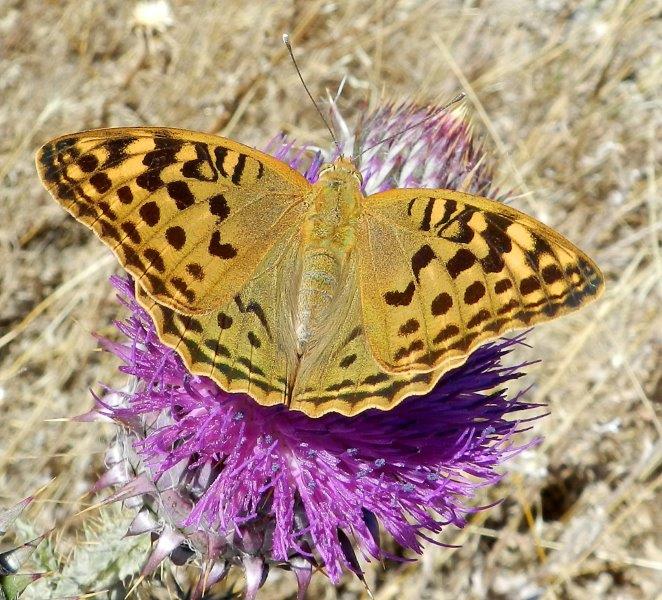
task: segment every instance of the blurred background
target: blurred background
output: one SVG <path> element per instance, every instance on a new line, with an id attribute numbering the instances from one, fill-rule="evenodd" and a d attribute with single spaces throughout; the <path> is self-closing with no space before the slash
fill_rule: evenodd
<path id="1" fill-rule="evenodd" d="M 26 517 L 37 532 L 57 524 L 55 544 L 65 558 L 94 512 L 71 518 L 94 501 L 86 492 L 102 471 L 104 446 L 114 431 L 110 425 L 54 421 L 89 410 L 100 381 L 119 387 L 125 382 L 112 355 L 98 351 L 91 331 L 112 335 L 112 320 L 124 315 L 106 278 L 119 268 L 108 250 L 53 202 L 38 181 L 33 160 L 35 149 L 52 136 L 90 128 L 126 125 L 166 125 L 217 133 L 259 147 L 282 130 L 299 140 L 327 146 L 329 136 L 299 82 L 280 37 L 288 31 L 303 74 L 314 96 L 323 99 L 345 81 L 337 106 L 350 125 L 384 101 L 442 103 L 463 90 L 467 115 L 495 168 L 499 187 L 513 190 L 513 204 L 556 228 L 597 260 L 607 279 L 607 292 L 599 302 L 572 316 L 539 328 L 527 338 L 533 349 L 519 357 L 542 359 L 527 371 L 528 400 L 548 404 L 550 414 L 533 427 L 545 442 L 512 459 L 500 487 L 484 491 L 483 504 L 505 497 L 502 504 L 473 516 L 464 531 L 448 529 L 437 539 L 450 547 L 428 546 L 422 559 L 383 570 L 380 565 L 369 565 L 366 577 L 376 599 L 533 598 L 656 598 L 662 588 L 660 437 L 661 273 L 659 180 L 662 54 L 659 4 L 639 0 L 460 2 L 432 0 L 185 1 L 0 0 L 0 503 L 4 507 L 49 483 Z M 361 583 L 350 577 L 336 590 L 321 575 L 315 576 L 309 598 L 367 598 Z M 261 594 L 264 599 L 294 599 L 294 576 L 273 572 Z"/>

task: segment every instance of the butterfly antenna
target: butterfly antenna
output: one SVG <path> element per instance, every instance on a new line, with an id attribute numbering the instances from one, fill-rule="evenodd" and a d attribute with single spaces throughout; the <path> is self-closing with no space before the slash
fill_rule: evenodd
<path id="1" fill-rule="evenodd" d="M 445 111 L 451 106 L 461 101 L 465 97 L 465 93 L 461 92 L 450 101 L 440 108 L 435 110 L 431 113 L 417 122 L 394 134 L 375 143 L 362 151 L 358 156 L 362 156 L 363 154 L 379 145 L 392 140 L 408 131 L 417 127 L 440 114 L 440 113 Z"/>
<path id="2" fill-rule="evenodd" d="M 291 59 L 301 82 L 307 94 L 329 132 L 334 143 L 340 152 L 340 145 L 333 131 L 324 115 L 318 105 L 308 88 L 301 73 L 296 60 L 294 56 L 292 48 L 289 41 L 289 34 L 283 34 L 283 42 L 287 48 Z"/>

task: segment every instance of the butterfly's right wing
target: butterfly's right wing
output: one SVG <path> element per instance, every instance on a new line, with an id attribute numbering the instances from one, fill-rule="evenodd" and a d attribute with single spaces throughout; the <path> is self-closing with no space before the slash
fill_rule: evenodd
<path id="1" fill-rule="evenodd" d="M 329 412 L 336 412 L 349 417 L 371 408 L 390 409 L 404 396 L 428 391 L 435 376 L 432 372 L 414 373 L 392 373 L 385 371 L 372 352 L 365 328 L 358 277 L 358 261 L 355 253 L 348 263 L 345 283 L 337 300 L 337 309 L 330 317 L 324 344 L 314 348 L 300 365 L 291 403 L 292 408 L 303 411 L 310 416 L 318 417 Z"/>
<path id="2" fill-rule="evenodd" d="M 37 154 L 37 169 L 47 189 L 64 208 L 98 235 L 152 299 L 183 314 L 207 313 L 231 301 L 247 283 L 268 251 L 304 216 L 303 200 L 310 185 L 304 177 L 280 161 L 254 149 L 224 138 L 180 129 L 138 127 L 94 130 L 60 137 L 44 145 Z"/>
<path id="3" fill-rule="evenodd" d="M 569 313 L 599 297 L 604 287 L 603 278 L 598 267 L 588 256 L 557 232 L 529 216 L 499 202 L 453 190 L 402 189 L 383 192 L 367 198 L 359 236 L 360 282 L 365 329 L 374 355 L 386 371 L 400 373 L 435 370 L 439 375 L 471 353 L 474 348 L 507 332 L 528 327 Z"/>

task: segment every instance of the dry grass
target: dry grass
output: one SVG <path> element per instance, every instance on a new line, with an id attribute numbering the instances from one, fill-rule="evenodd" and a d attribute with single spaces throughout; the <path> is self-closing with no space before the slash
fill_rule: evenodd
<path id="1" fill-rule="evenodd" d="M 100 380 L 122 385 L 113 358 L 96 351 L 90 331 L 108 331 L 119 310 L 106 279 L 115 266 L 106 249 L 53 202 L 39 184 L 33 164 L 34 148 L 53 135 L 99 126 L 163 124 L 222 133 L 258 145 L 283 128 L 301 139 L 327 144 L 327 135 L 300 87 L 280 41 L 281 33 L 289 30 L 308 83 L 318 96 L 348 77 L 339 106 L 349 121 L 383 99 L 445 100 L 463 88 L 476 125 L 497 161 L 502 185 L 523 193 L 514 203 L 559 229 L 594 257 L 607 275 L 608 291 L 599 303 L 575 316 L 537 329 L 529 339 L 542 364 L 531 369 L 529 399 L 548 403 L 552 414 L 535 426 L 546 442 L 512 462 L 508 478 L 485 498 L 507 497 L 503 505 L 474 516 L 465 531 L 448 530 L 440 539 L 461 549 L 430 547 L 419 563 L 369 570 L 368 579 L 378 600 L 409 598 L 653 598 L 662 588 L 660 493 L 660 350 L 661 219 L 657 185 L 660 73 L 658 4 L 639 0 L 464 2 L 411 0 L 307 1 L 173 0 L 174 24 L 148 40 L 130 27 L 133 2 L 0 0 L 0 401 L 3 419 L 0 458 L 1 504 L 6 505 L 54 478 L 32 518 L 46 527 L 89 503 L 82 495 L 97 475 L 109 426 L 46 421 L 86 411 L 90 404 L 89 390 Z M 360 584 L 350 580 L 337 593 L 319 576 L 310 598 L 365 598 Z M 273 574 L 262 594 L 267 599 L 293 598 L 293 577 Z"/>

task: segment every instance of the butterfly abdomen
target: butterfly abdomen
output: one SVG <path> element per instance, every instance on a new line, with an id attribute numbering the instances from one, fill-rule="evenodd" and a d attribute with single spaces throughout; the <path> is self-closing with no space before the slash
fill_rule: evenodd
<path id="1" fill-rule="evenodd" d="M 356 243 L 356 228 L 362 194 L 355 178 L 336 172 L 327 177 L 322 177 L 312 188 L 308 198 L 309 210 L 303 225 L 299 255 L 300 267 L 294 323 L 295 333 L 299 346 L 299 353 L 303 354 L 306 346 L 322 335 L 325 323 L 329 322 L 330 313 L 337 309 L 336 303 L 346 278 L 346 266 Z"/>

